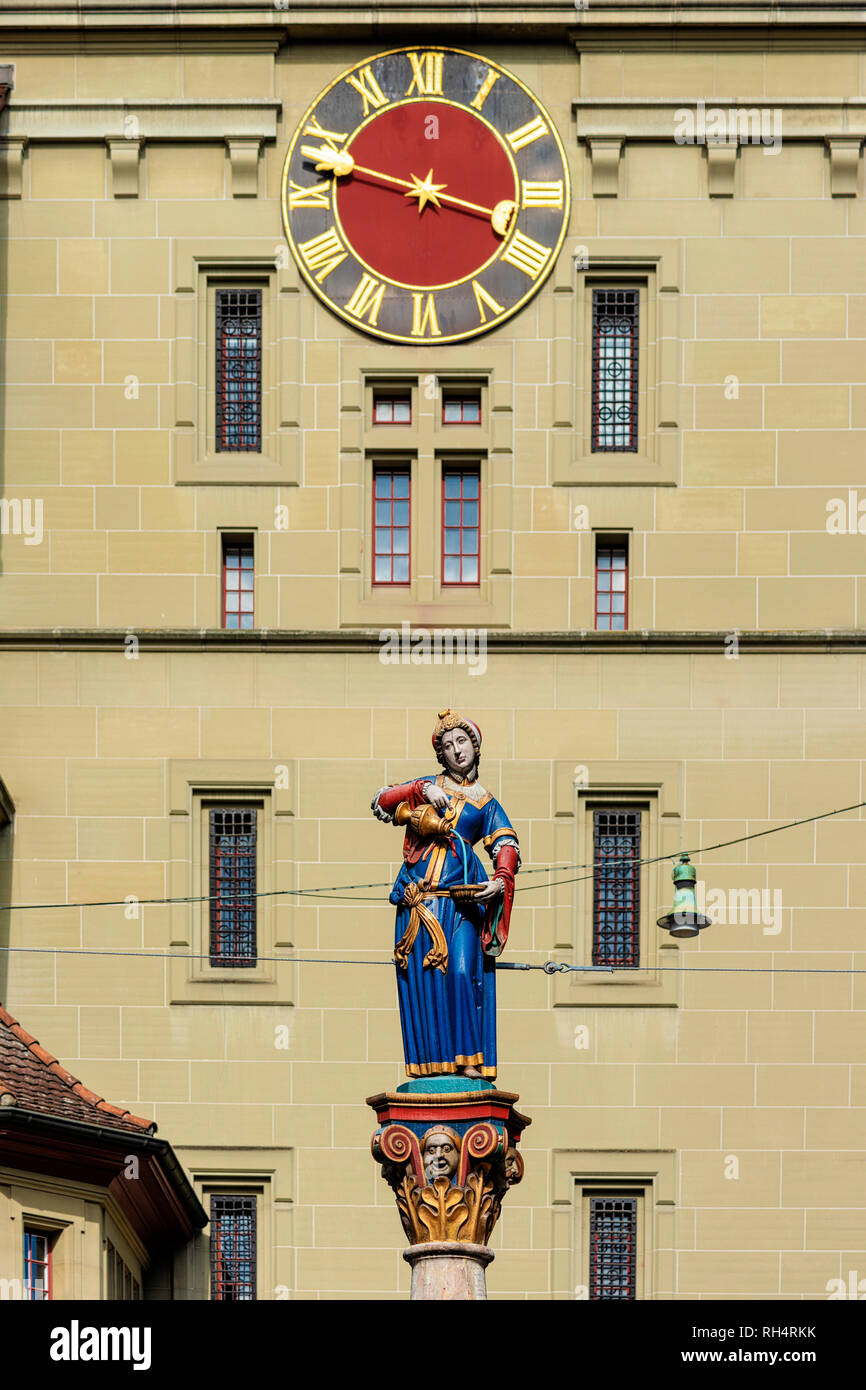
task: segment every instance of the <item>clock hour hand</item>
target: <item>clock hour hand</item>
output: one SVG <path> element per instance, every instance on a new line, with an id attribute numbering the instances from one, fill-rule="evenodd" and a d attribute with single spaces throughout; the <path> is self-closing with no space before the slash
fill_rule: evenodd
<path id="1" fill-rule="evenodd" d="M 438 206 L 443 202 L 460 209 L 490 218 L 492 229 L 499 237 L 505 237 L 510 229 L 517 209 L 517 204 L 511 200 L 500 201 L 491 209 L 448 194 L 442 191 L 447 185 L 432 184 L 432 168 L 424 181 L 413 175 L 410 181 L 356 164 L 354 158 L 346 151 L 338 151 L 326 145 L 320 147 L 302 146 L 300 151 L 306 158 L 316 161 L 316 171 L 332 171 L 337 178 L 345 177 L 355 171 L 398 188 L 407 190 L 406 196 L 417 196 L 420 214 L 428 201 Z"/>
<path id="2" fill-rule="evenodd" d="M 353 172 L 355 165 L 353 157 L 346 152 L 335 150 L 328 146 L 324 145 L 318 148 L 307 146 L 301 146 L 301 152 L 306 158 L 317 161 L 315 166 L 317 171 L 331 171 L 338 177 L 344 177 Z"/>

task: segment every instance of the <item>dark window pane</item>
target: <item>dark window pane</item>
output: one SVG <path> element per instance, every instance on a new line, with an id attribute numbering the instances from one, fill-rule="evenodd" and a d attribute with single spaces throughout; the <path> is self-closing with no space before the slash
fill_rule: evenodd
<path id="1" fill-rule="evenodd" d="M 210 1243 L 211 1255 L 211 1299 L 217 1301 L 253 1301 L 257 1298 L 256 1279 L 256 1200 L 254 1196 L 238 1196 L 212 1195 Z"/>
<path id="2" fill-rule="evenodd" d="M 608 1300 L 630 1301 L 636 1299 L 637 1235 L 637 1198 L 593 1197 L 590 1201 L 590 1280 L 589 1297 L 591 1301 Z"/>
<path id="3" fill-rule="evenodd" d="M 257 290 L 216 290 L 216 451 L 261 452 L 262 291 Z"/>
<path id="4" fill-rule="evenodd" d="M 638 434 L 639 341 L 638 326 L 639 291 L 635 289 L 593 289 L 592 393 L 592 450 L 597 451 L 636 451 Z"/>
<path id="5" fill-rule="evenodd" d="M 209 813 L 210 887 L 210 962 L 212 966 L 250 968 L 255 967 L 257 954 L 256 847 L 257 815 L 255 807 L 224 807 L 211 809 Z"/>
<path id="6" fill-rule="evenodd" d="M 640 844 L 640 810 L 612 808 L 594 811 L 594 875 L 593 964 L 635 968 L 639 966 Z M 611 620 L 606 618 L 597 625 L 605 630 L 611 630 Z"/>

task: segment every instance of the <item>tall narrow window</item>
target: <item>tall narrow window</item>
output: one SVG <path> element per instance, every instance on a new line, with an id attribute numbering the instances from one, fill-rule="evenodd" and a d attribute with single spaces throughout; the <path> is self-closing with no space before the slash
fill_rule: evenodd
<path id="1" fill-rule="evenodd" d="M 599 630 L 625 630 L 628 625 L 628 545 L 626 540 L 612 541 L 598 539 L 596 545 L 595 628 Z"/>
<path id="2" fill-rule="evenodd" d="M 261 452 L 262 353 L 262 291 L 258 289 L 217 289 L 216 297 L 216 452 Z"/>
<path id="3" fill-rule="evenodd" d="M 252 541 L 231 541 L 224 537 L 223 546 L 222 626 L 227 629 L 252 629 L 254 625 L 254 547 Z"/>
<path id="4" fill-rule="evenodd" d="M 410 476 L 408 468 L 394 469 L 376 469 L 374 475 L 373 584 L 408 585 L 410 581 Z"/>
<path id="5" fill-rule="evenodd" d="M 610 808 L 595 810 L 593 814 L 594 876 L 593 933 L 592 964 L 637 968 L 639 964 L 640 883 L 641 809 Z"/>
<path id="6" fill-rule="evenodd" d="M 211 1214 L 210 1248 L 211 1254 L 211 1299 L 217 1301 L 252 1301 L 256 1299 L 256 1200 L 255 1196 L 215 1195 L 211 1195 Z"/>
<path id="7" fill-rule="evenodd" d="M 24 1229 L 24 1298 L 29 1301 L 50 1301 L 52 1297 L 51 1282 L 51 1257 L 50 1238 L 46 1234 Z"/>
<path id="8" fill-rule="evenodd" d="M 480 471 L 476 468 L 446 469 L 443 473 L 443 556 L 442 579 L 443 585 L 478 585 L 480 557 Z"/>
<path id="9" fill-rule="evenodd" d="M 210 965 L 216 967 L 254 968 L 257 956 L 257 901 L 256 897 L 257 811 L 255 806 L 210 808 L 209 828 Z"/>
<path id="10" fill-rule="evenodd" d="M 636 452 L 638 447 L 639 342 L 638 329 L 639 289 L 593 289 L 592 337 L 592 451 Z"/>
<path id="11" fill-rule="evenodd" d="M 637 1197 L 599 1196 L 590 1198 L 590 1228 L 589 1297 L 591 1301 L 612 1300 L 636 1300 L 637 1246 Z"/>

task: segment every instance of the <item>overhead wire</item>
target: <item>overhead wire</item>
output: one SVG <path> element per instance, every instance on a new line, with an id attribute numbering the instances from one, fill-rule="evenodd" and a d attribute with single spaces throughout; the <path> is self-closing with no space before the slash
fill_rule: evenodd
<path id="1" fill-rule="evenodd" d="M 866 800 L 851 805 L 799 819 L 707 846 L 674 851 L 652 857 L 625 856 L 604 858 L 605 869 L 622 863 L 637 867 L 678 859 L 682 853 L 691 856 L 705 854 L 866 807 Z M 131 900 L 138 906 L 202 903 L 224 899 L 225 895 L 188 895 L 172 897 L 141 898 L 133 893 L 122 899 L 56 903 L 0 904 L 0 911 L 14 912 L 88 908 L 93 907 L 128 907 Z M 332 894 L 335 900 L 355 902 L 381 902 L 379 897 L 337 897 L 355 889 L 370 888 L 392 888 L 392 880 L 378 882 L 232 893 L 230 898 L 237 903 L 254 899 L 287 896 L 315 896 L 321 894 Z M 524 877 L 533 874 L 558 872 L 573 869 L 597 869 L 597 863 L 551 865 L 526 868 L 520 871 Z M 515 892 L 535 891 L 539 888 L 555 888 L 591 878 L 593 874 L 536 885 L 515 884 Z"/>

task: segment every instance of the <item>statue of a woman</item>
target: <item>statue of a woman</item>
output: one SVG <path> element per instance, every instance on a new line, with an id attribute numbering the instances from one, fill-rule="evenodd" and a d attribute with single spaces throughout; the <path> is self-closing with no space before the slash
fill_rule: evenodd
<path id="1" fill-rule="evenodd" d="M 495 961 L 507 939 L 516 873 L 520 863 L 518 839 L 500 803 L 477 781 L 482 732 L 474 722 L 449 710 L 439 713 L 432 741 L 442 772 L 378 791 L 371 809 L 380 820 L 406 825 L 402 865 L 389 899 L 397 906 L 395 958 L 406 1067 L 409 1077 L 457 1074 L 492 1079 L 496 1074 Z M 473 850 L 480 840 L 494 864 L 494 876 L 491 881 Z"/>

